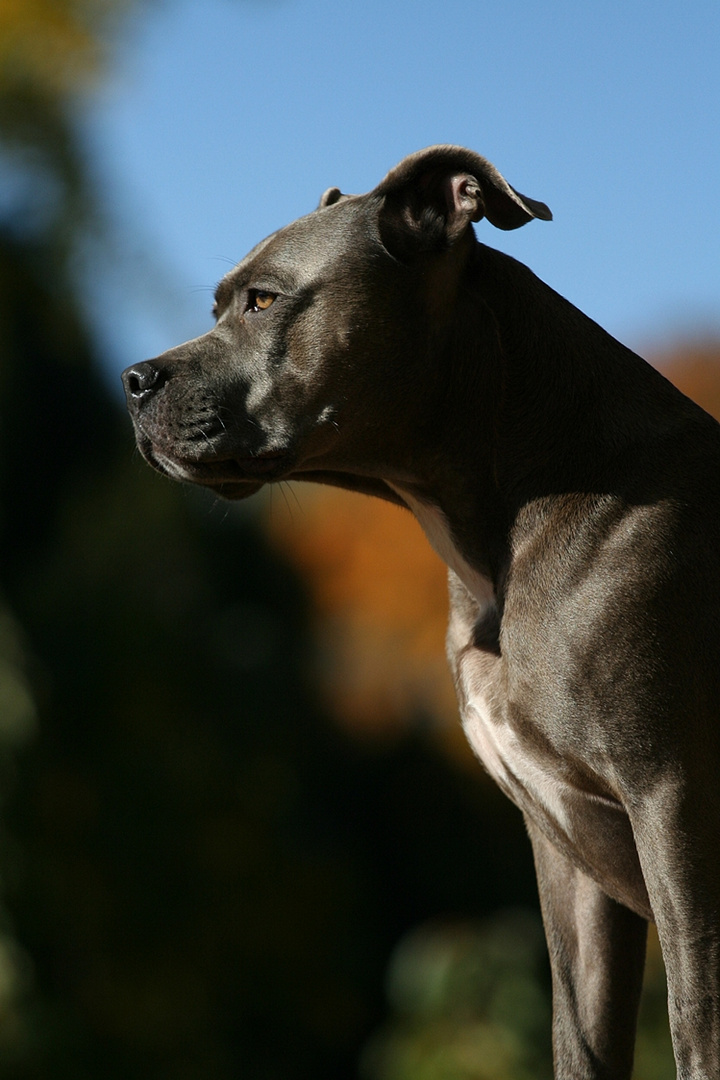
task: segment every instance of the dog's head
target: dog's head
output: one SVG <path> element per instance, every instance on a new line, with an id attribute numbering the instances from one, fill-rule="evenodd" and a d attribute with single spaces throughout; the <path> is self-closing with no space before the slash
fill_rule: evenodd
<path id="1" fill-rule="evenodd" d="M 329 188 L 316 211 L 271 235 L 257 246 L 218 285 L 214 309 L 215 325 L 207 334 L 125 371 L 122 377 L 139 448 L 150 465 L 176 479 L 204 485 L 229 498 L 243 498 L 266 483 L 291 477 L 324 478 L 336 473 L 340 483 L 372 489 L 373 478 L 402 479 L 404 432 L 438 391 L 437 342 L 454 317 L 464 273 L 476 244 L 471 223 L 485 217 L 500 229 L 513 229 L 536 217 L 551 218 L 548 208 L 515 192 L 487 160 L 459 147 L 439 146 L 409 156 L 369 194 L 351 197 Z"/>

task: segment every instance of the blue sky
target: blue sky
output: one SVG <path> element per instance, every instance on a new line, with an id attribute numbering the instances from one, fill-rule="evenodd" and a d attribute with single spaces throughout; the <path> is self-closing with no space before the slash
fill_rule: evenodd
<path id="1" fill-rule="evenodd" d="M 98 330 L 109 352 L 111 373 L 209 328 L 212 287 L 228 268 L 269 231 L 314 208 L 323 189 L 334 184 L 350 192 L 369 190 L 407 153 L 437 142 L 461 143 L 488 157 L 517 189 L 550 205 L 556 220 L 503 234 L 481 221 L 479 238 L 514 255 L 622 340 L 645 352 L 674 337 L 720 333 L 720 4 L 715 0 L 586 0 L 518 0 L 515 5 L 455 0 L 344 3 L 326 0 L 166 0 L 140 7 L 121 28 L 101 90 L 85 112 L 84 131 L 106 202 L 125 251 L 94 265 L 88 285 Z"/>

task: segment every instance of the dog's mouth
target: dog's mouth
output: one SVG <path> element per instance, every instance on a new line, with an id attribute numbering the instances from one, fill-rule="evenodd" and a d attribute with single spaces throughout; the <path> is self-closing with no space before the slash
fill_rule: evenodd
<path id="1" fill-rule="evenodd" d="M 265 433 L 258 426 L 257 437 L 264 449 L 250 450 L 243 440 L 219 420 L 199 420 L 194 416 L 192 424 L 183 425 L 151 422 L 133 412 L 137 446 L 147 463 L 173 480 L 206 487 L 222 497 L 235 500 L 247 498 L 265 485 L 295 478 L 298 471 L 326 456 L 327 449 L 336 436 L 337 426 L 328 410 L 324 410 L 320 417 L 300 430 Z"/>
<path id="2" fill-rule="evenodd" d="M 253 455 L 229 457 L 215 457 L 198 460 L 170 454 L 153 446 L 141 448 L 144 458 L 156 469 L 173 479 L 207 487 L 226 498 L 239 499 L 248 497 L 256 492 L 265 484 L 285 478 L 291 470 L 291 456 L 283 451 L 270 451 Z"/>

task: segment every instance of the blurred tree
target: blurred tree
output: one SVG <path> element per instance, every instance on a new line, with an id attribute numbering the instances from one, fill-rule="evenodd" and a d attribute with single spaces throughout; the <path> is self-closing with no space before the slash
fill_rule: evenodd
<path id="1" fill-rule="evenodd" d="M 267 505 L 266 529 L 281 553 L 291 558 L 312 586 L 319 655 L 328 701 L 334 713 L 353 731 L 379 736 L 384 728 L 401 726 L 420 713 L 443 722 L 436 725 L 436 735 L 451 739 L 464 755 L 467 745 L 457 720 L 457 702 L 443 651 L 447 620 L 447 572 L 412 515 L 389 503 L 322 486 L 294 485 L 293 498 L 271 500 Z"/>
<path id="2" fill-rule="evenodd" d="M 0 11 L 0 155 L 3 167 L 0 202 L 0 401 L 3 406 L 0 442 L 3 451 L 13 448 L 11 455 L 0 451 L 0 546 L 3 552 L 3 583 L 12 581 L 17 561 L 12 555 L 22 555 L 31 537 L 19 504 L 31 505 L 24 496 L 45 496 L 44 486 L 37 490 L 33 453 L 28 453 L 21 398 L 15 401 L 15 388 L 28 375 L 19 360 L 14 331 L 14 302 L 17 291 L 27 284 L 27 275 L 16 274 L 19 249 L 36 244 L 46 259 L 49 276 L 67 260 L 69 226 L 88 205 L 73 142 L 63 109 L 71 71 L 73 84 L 88 60 L 93 41 L 83 29 L 71 5 L 7 0 Z M 3 807 L 12 789 L 15 770 L 14 752 L 34 730 L 35 709 L 22 633 L 2 599 L 0 605 L 0 803 Z M 12 925 L 5 914 L 0 921 L 0 1057 L 15 1058 L 24 1018 L 18 1005 L 28 984 L 29 961 L 12 936 Z M 3 827 L 2 834 L 3 883 L 12 883 L 17 860 L 16 846 Z M 35 309 L 26 332 L 33 334 Z M 29 475 L 27 488 L 22 480 L 27 465 Z"/>
<path id="3" fill-rule="evenodd" d="M 52 266 L 68 257 L 98 210 L 73 122 L 73 112 L 80 94 L 90 89 L 98 75 L 110 31 L 131 0 L 88 0 L 82 4 L 72 0 L 5 0 L 0 7 L 0 144 L 3 168 L 3 182 L 0 186 L 0 218 L 13 235 L 42 242 L 44 257 L 52 259 Z"/>
<path id="4" fill-rule="evenodd" d="M 660 352 L 653 359 L 660 369 L 682 391 L 698 403 L 720 421 L 720 341 L 707 338 L 673 345 Z"/>
<path id="5" fill-rule="evenodd" d="M 388 993 L 396 1019 L 370 1041 L 363 1057 L 363 1080 L 549 1080 L 552 1074 L 550 1039 L 550 1004 L 545 946 L 541 921 L 537 913 L 513 909 L 478 924 L 429 924 L 415 930 L 398 945 L 389 968 Z"/>

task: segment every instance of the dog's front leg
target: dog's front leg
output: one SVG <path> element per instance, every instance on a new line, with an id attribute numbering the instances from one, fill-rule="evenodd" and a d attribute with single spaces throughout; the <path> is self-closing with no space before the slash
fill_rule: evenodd
<path id="1" fill-rule="evenodd" d="M 592 880 L 575 867 L 527 820 L 534 853 L 542 911 L 551 962 L 553 993 L 553 1045 L 556 1080 L 627 1080 L 631 1077 L 638 1006 L 642 986 L 647 930 L 646 921 L 606 895 Z"/>
<path id="2" fill-rule="evenodd" d="M 715 772 L 716 755 L 703 748 L 708 762 L 695 763 L 695 782 L 668 783 L 647 795 L 643 807 L 633 809 L 630 815 L 662 949 L 668 981 L 668 1011 L 679 1080 L 716 1080 L 720 1075 L 720 862 L 718 858 L 717 823 L 720 818 L 720 800 Z"/>

